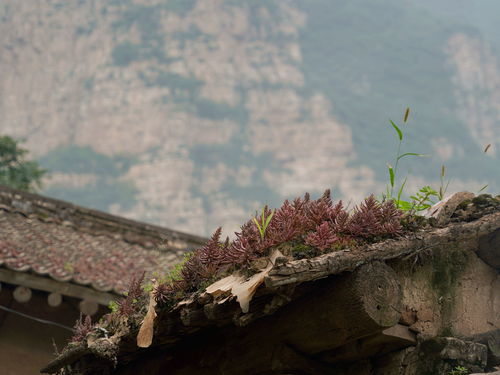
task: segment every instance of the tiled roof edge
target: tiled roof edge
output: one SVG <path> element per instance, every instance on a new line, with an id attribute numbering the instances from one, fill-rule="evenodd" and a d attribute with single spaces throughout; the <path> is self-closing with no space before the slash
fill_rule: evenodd
<path id="1" fill-rule="evenodd" d="M 123 295 L 122 291 L 118 291 L 111 288 L 97 288 L 92 284 L 85 284 L 79 283 L 73 279 L 61 280 L 54 278 L 47 274 L 40 274 L 31 269 L 24 272 L 19 272 L 8 267 L 4 268 L 0 267 L 0 281 L 4 283 L 9 283 L 13 285 L 21 285 L 35 290 L 39 290 L 49 292 L 59 293 L 66 296 L 84 299 L 88 298 L 97 302 L 102 305 L 107 306 L 109 302 Z"/>
<path id="2" fill-rule="evenodd" d="M 73 227 L 77 230 L 98 234 L 104 234 L 149 248 L 164 250 L 185 248 L 189 250 L 205 243 L 207 239 L 203 237 L 176 231 L 170 229 L 117 216 L 100 211 L 83 207 L 64 201 L 32 193 L 24 192 L 0 185 L 0 204 L 7 206 L 13 211 L 19 212 L 29 216 L 34 216 L 43 221 L 51 221 Z"/>

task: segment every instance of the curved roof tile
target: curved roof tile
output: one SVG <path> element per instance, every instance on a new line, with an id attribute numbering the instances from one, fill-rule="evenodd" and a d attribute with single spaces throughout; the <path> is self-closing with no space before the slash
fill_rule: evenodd
<path id="1" fill-rule="evenodd" d="M 47 198 L 36 195 L 16 192 L 2 187 L 0 193 L 0 266 L 21 272 L 30 272 L 43 276 L 47 275 L 56 280 L 91 286 L 98 291 L 120 293 L 127 289 L 131 276 L 140 273 L 164 272 L 174 264 L 182 259 L 183 253 L 188 249 L 198 246 L 202 242 L 200 237 L 192 236 L 196 240 L 189 241 L 190 236 L 179 233 L 171 238 L 185 241 L 185 247 L 178 246 L 172 247 L 159 246 L 160 242 L 170 241 L 162 230 L 170 234 L 176 232 L 139 223 L 95 211 L 91 211 L 92 215 L 85 217 L 85 225 L 68 221 L 67 214 L 64 221 L 57 218 L 59 212 L 53 212 L 53 218 L 33 210 L 26 212 L 18 210 L 19 204 L 8 204 L 3 193 L 17 194 L 18 198 L 30 198 L 25 206 L 32 206 L 33 197 L 41 201 Z M 69 206 L 73 209 L 87 210 L 64 202 L 47 199 L 51 204 L 63 210 Z M 89 218 L 95 217 L 95 223 L 89 223 Z M 120 225 L 124 228 L 116 230 Z M 124 219 L 127 225 L 122 225 Z M 106 226 L 102 223 L 105 218 Z"/>

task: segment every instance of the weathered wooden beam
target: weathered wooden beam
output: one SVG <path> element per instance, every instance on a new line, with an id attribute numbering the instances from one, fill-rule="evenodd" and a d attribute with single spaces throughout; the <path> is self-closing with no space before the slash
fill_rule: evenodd
<path id="1" fill-rule="evenodd" d="M 51 293 L 47 296 L 47 301 L 48 305 L 52 307 L 56 307 L 60 305 L 62 302 L 62 295 L 59 293 L 53 293 L 55 292 Z"/>
<path id="2" fill-rule="evenodd" d="M 180 310 L 180 319 L 185 327 L 201 327 L 209 325 L 209 321 L 207 321 L 207 318 L 203 310 L 194 308 L 187 307 Z"/>
<path id="3" fill-rule="evenodd" d="M 402 309 L 402 290 L 393 269 L 381 262 L 375 262 L 362 266 L 353 273 L 340 277 L 328 284 L 327 288 L 315 296 L 293 304 L 282 317 L 279 323 L 283 330 L 282 334 L 284 340 L 305 353 L 317 353 L 339 347 L 348 342 L 361 337 L 381 331 L 396 324 L 399 320 Z"/>
<path id="4" fill-rule="evenodd" d="M 348 342 L 382 331 L 398 323 L 402 306 L 402 297 L 401 288 L 392 269 L 383 263 L 375 262 L 361 267 L 353 273 L 340 275 L 308 286 L 309 293 L 300 292 L 301 297 L 276 312 L 271 316 L 257 320 L 250 325 L 236 329 L 228 327 L 217 332 L 218 340 L 217 345 L 213 344 L 216 339 L 213 335 L 203 335 L 190 338 L 173 352 L 173 359 L 159 359 L 166 370 L 181 374 L 188 373 L 194 368 L 204 369 L 195 373 L 260 374 L 271 370 L 271 363 L 275 368 L 272 373 L 285 373 L 292 370 L 307 369 L 312 367 L 323 368 L 321 363 L 312 359 L 311 355 L 342 346 Z M 179 319 L 189 327 L 203 326 L 206 319 L 212 325 L 225 324 L 235 316 L 239 310 L 236 302 L 232 301 L 225 306 L 220 304 L 220 310 L 210 303 L 197 313 L 191 310 L 195 306 L 187 305 L 180 313 Z M 182 356 L 192 357 L 192 363 L 180 363 L 174 359 Z M 214 371 L 205 370 L 204 363 L 211 363 L 218 357 Z M 166 335 L 156 332 L 158 340 L 168 339 L 170 329 L 165 329 Z M 189 352 L 196 346 L 201 348 L 197 356 Z M 293 357 L 293 366 L 287 368 L 284 364 Z M 291 354 L 284 346 L 296 350 L 296 355 Z"/>
<path id="5" fill-rule="evenodd" d="M 416 335 L 405 326 L 399 324 L 386 329 L 379 333 L 353 341 L 337 349 L 322 354 L 321 357 L 323 361 L 331 363 L 344 362 L 351 362 L 375 356 L 379 356 L 391 352 L 409 347 L 417 344 Z"/>
<path id="6" fill-rule="evenodd" d="M 476 252 L 479 248 L 479 239 L 496 231 L 500 230 L 500 211 L 483 217 L 472 222 L 466 222 L 454 223 L 444 228 L 422 231 L 412 234 L 405 238 L 390 240 L 368 246 L 361 251 L 344 250 L 323 255 L 315 258 L 298 260 L 281 265 L 272 270 L 265 280 L 266 287 L 276 287 L 291 284 L 296 284 L 318 279 L 348 271 L 352 271 L 361 265 L 374 261 L 383 261 L 418 253 L 424 250 L 440 247 L 451 248 L 461 248 Z"/>
<path id="7" fill-rule="evenodd" d="M 56 293 L 76 298 L 93 300 L 99 303 L 99 304 L 107 306 L 109 302 L 118 298 L 118 296 L 110 293 L 97 291 L 91 288 L 73 284 L 69 282 L 62 282 L 51 279 L 47 277 L 38 276 L 23 272 L 12 271 L 4 268 L 0 268 L 0 281 L 33 289 Z"/>
<path id="8" fill-rule="evenodd" d="M 237 334 L 224 337 L 224 345 L 216 350 L 225 353 L 218 369 L 219 373 L 236 374 L 257 374 L 272 370 L 278 373 L 317 373 L 309 369 L 314 366 L 318 367 L 318 373 L 322 373 L 319 369 L 326 368 L 320 361 L 313 360 L 311 355 L 341 346 L 349 341 L 381 331 L 397 323 L 400 317 L 402 293 L 393 270 L 385 264 L 376 263 L 363 266 L 352 274 L 342 275 L 334 279 L 319 283 L 307 294 L 277 312 L 271 317 L 256 321 L 252 324 L 239 330 Z M 289 367 L 285 367 L 287 361 L 292 361 Z M 287 348 L 292 348 L 296 354 L 291 353 Z"/>
<path id="9" fill-rule="evenodd" d="M 71 364 L 78 359 L 82 358 L 85 355 L 90 353 L 91 351 L 86 345 L 80 344 L 76 346 L 66 349 L 63 354 L 59 356 L 54 360 L 46 366 L 41 369 L 40 373 L 54 374 L 67 365 Z"/>
<path id="10" fill-rule="evenodd" d="M 271 316 L 254 321 L 251 325 L 221 329 L 209 334 L 196 336 L 186 341 L 172 352 L 173 360 L 164 360 L 162 367 L 165 371 L 180 374 L 196 373 L 205 374 L 291 374 L 295 373 L 312 374 L 331 373 L 331 367 L 320 360 L 314 358 L 316 354 L 341 346 L 348 342 L 382 331 L 397 324 L 402 308 L 402 293 L 394 271 L 383 263 L 376 263 L 361 266 L 355 273 L 342 275 L 310 285 L 307 293 L 300 292 L 301 297 L 276 312 Z M 219 320 L 227 321 L 236 310 L 236 308 L 219 312 L 210 310 L 209 315 L 215 325 Z M 191 361 L 182 364 L 177 358 L 192 357 Z M 184 319 L 191 323 L 190 313 L 186 311 Z M 197 325 L 202 317 L 193 315 L 194 320 Z M 198 354 L 193 354 L 194 347 L 198 347 Z"/>
<path id="11" fill-rule="evenodd" d="M 20 303 L 24 303 L 29 302 L 32 296 L 32 292 L 31 289 L 24 286 L 18 286 L 13 292 L 13 296 L 16 301 Z"/>

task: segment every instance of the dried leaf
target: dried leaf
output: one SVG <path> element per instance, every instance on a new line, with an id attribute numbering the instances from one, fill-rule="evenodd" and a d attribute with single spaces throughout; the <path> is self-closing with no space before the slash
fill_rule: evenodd
<path id="1" fill-rule="evenodd" d="M 243 275 L 234 274 L 218 281 L 206 288 L 206 292 L 216 297 L 222 296 L 229 293 L 236 297 L 241 309 L 243 313 L 247 313 L 249 310 L 249 304 L 258 287 L 264 282 L 264 279 L 269 273 L 272 268 L 277 257 L 283 256 L 279 250 L 275 250 L 271 255 L 267 264 L 261 271 L 255 274 L 247 280 Z M 226 297 L 223 301 L 227 301 Z M 220 300 L 219 303 L 223 303 Z"/>
<path id="2" fill-rule="evenodd" d="M 240 284 L 236 284 L 232 289 L 232 294 L 236 296 L 239 303 L 241 309 L 243 313 L 247 313 L 249 310 L 249 304 L 258 287 L 263 283 L 265 278 L 273 267 L 275 261 L 278 256 L 283 256 L 280 251 L 276 250 L 271 254 L 268 265 L 262 270 L 258 273 L 253 275 L 249 280 L 245 282 Z"/>
<path id="3" fill-rule="evenodd" d="M 228 294 L 230 294 L 233 287 L 236 283 L 242 283 L 246 279 L 242 276 L 237 274 L 233 274 L 226 277 L 212 284 L 206 288 L 206 293 L 210 294 L 215 298 Z"/>
<path id="4" fill-rule="evenodd" d="M 138 347 L 145 348 L 149 347 L 152 343 L 154 326 L 154 320 L 156 316 L 155 308 L 156 304 L 156 300 L 155 300 L 153 291 L 150 292 L 150 296 L 148 310 L 141 325 L 140 329 L 137 336 L 137 343 Z"/>

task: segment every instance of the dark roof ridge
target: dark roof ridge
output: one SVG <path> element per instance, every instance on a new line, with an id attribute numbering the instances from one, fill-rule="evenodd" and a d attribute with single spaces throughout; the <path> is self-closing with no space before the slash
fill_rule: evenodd
<path id="1" fill-rule="evenodd" d="M 131 243 L 138 244 L 146 248 L 154 248 L 160 250 L 193 248 L 206 242 L 206 238 L 173 230 L 166 228 L 121 217 L 100 211 L 83 207 L 64 201 L 32 193 L 21 191 L 0 185 L 0 203 L 5 210 L 20 213 L 30 218 L 34 217 L 44 222 L 51 221 L 72 227 L 77 230 L 88 232 L 97 235 L 105 235 Z"/>

